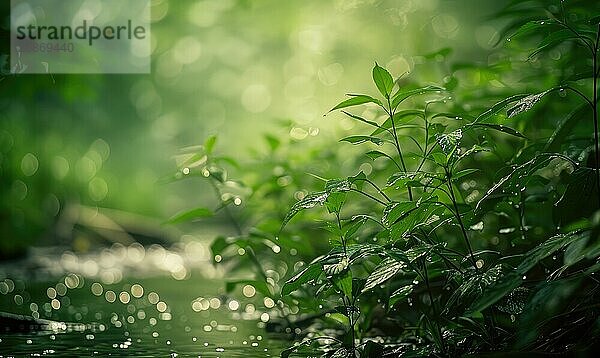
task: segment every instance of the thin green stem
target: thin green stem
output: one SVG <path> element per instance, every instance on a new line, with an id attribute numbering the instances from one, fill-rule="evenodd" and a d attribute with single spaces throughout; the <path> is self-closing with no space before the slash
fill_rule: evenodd
<path id="1" fill-rule="evenodd" d="M 423 277 L 426 284 L 429 299 L 431 303 L 434 316 L 434 323 L 436 328 L 438 332 L 439 337 L 442 338 L 442 333 L 441 328 L 438 323 L 439 315 L 437 307 L 432 294 L 429 279 L 426 262 L 425 258 L 422 260 L 423 264 L 423 273 L 424 271 Z M 441 345 L 440 349 L 444 355 L 446 351 L 445 345 L 442 339 L 440 343 Z"/>
<path id="2" fill-rule="evenodd" d="M 407 172 L 407 168 L 405 163 L 399 141 L 395 124 L 394 117 L 395 111 L 391 107 L 390 97 L 386 95 L 388 104 L 389 110 L 385 109 L 390 118 L 394 140 L 395 146 L 399 155 L 402 167 L 405 173 Z M 413 197 L 411 188 L 409 186 L 408 189 L 409 200 L 413 202 Z"/>
<path id="3" fill-rule="evenodd" d="M 598 79 L 598 49 L 600 41 L 600 22 L 598 26 L 594 48 L 593 53 L 593 72 L 594 76 L 593 81 L 593 121 L 594 127 L 595 161 L 595 166 L 594 170 L 596 175 L 596 182 L 598 206 L 600 207 L 600 144 L 598 124 L 598 89 L 597 85 Z"/>
<path id="4" fill-rule="evenodd" d="M 467 232 L 461 217 L 453 187 L 451 180 L 451 175 L 449 171 L 445 167 L 447 180 L 447 185 L 450 193 L 450 197 L 453 205 L 454 210 L 454 214 L 460 227 L 463 237 L 466 246 L 468 250 L 470 260 L 475 270 L 478 270 L 475 260 L 474 255 L 468 236 Z"/>

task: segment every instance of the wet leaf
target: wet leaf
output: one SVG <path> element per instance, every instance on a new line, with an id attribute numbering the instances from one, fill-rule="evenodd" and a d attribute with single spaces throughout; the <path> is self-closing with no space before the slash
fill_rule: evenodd
<path id="1" fill-rule="evenodd" d="M 401 271 L 402 267 L 403 268 L 407 266 L 403 263 L 398 261 L 392 258 L 387 258 L 380 263 L 371 273 L 368 277 L 364 287 L 361 292 L 363 293 L 368 291 L 387 281 Z"/>
<path id="2" fill-rule="evenodd" d="M 463 134 L 462 129 L 458 129 L 450 133 L 444 134 L 437 134 L 435 137 L 443 152 L 448 155 L 454 151 L 459 144 Z"/>
<path id="3" fill-rule="evenodd" d="M 323 205 L 326 201 L 329 195 L 329 193 L 325 191 L 310 193 L 304 198 L 300 200 L 293 205 L 288 213 L 284 219 L 280 230 L 282 230 L 289 221 L 298 213 L 304 210 L 313 208 L 317 206 Z"/>
<path id="4" fill-rule="evenodd" d="M 529 95 L 519 100 L 511 106 L 511 107 L 507 109 L 507 115 L 509 119 L 524 112 L 528 111 L 534 107 L 534 105 L 538 103 L 544 96 L 552 91 L 552 90 L 547 90 L 540 93 L 536 94 Z"/>
<path id="5" fill-rule="evenodd" d="M 317 279 L 322 273 L 321 265 L 318 263 L 313 263 L 296 274 L 284 283 L 281 293 L 283 297 L 298 289 L 303 285 L 309 282 L 309 281 Z"/>
<path id="6" fill-rule="evenodd" d="M 340 275 L 334 275 L 333 280 L 335 285 L 345 296 L 351 300 L 353 296 L 352 293 L 352 273 L 350 270 L 346 270 Z"/>
<path id="7" fill-rule="evenodd" d="M 407 285 L 400 288 L 393 293 L 390 297 L 388 305 L 390 309 L 391 308 L 396 304 L 400 302 L 405 300 L 413 291 L 415 286 L 411 285 Z"/>
<path id="8" fill-rule="evenodd" d="M 510 292 L 520 286 L 523 281 L 523 276 L 543 259 L 551 255 L 560 250 L 567 245 L 581 237 L 581 233 L 573 232 L 575 233 L 561 234 L 548 239 L 525 254 L 523 259 L 517 268 L 505 275 L 495 284 L 487 289 L 482 296 L 477 299 L 471 306 L 470 312 L 481 311 L 495 303 L 501 299 Z"/>
<path id="9" fill-rule="evenodd" d="M 497 305 L 497 309 L 505 313 L 512 314 L 516 315 L 522 313 L 525 306 L 530 293 L 530 290 L 524 287 L 518 287 L 506 295 Z"/>
<path id="10" fill-rule="evenodd" d="M 516 130 L 506 126 L 498 124 L 486 123 L 474 123 L 471 127 L 483 127 L 488 128 L 502 132 L 516 137 L 522 138 L 526 138 L 525 136 Z"/>

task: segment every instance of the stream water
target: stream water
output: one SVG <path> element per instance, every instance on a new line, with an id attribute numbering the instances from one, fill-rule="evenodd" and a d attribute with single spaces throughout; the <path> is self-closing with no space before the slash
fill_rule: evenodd
<path id="1" fill-rule="evenodd" d="M 60 248 L 34 249 L 26 259 L 0 264 L 0 357 L 23 356 L 45 356 L 64 357 L 87 356 L 192 357 L 278 357 L 280 351 L 291 343 L 266 333 L 265 324 L 277 314 L 270 300 L 259 297 L 251 286 L 241 287 L 230 296 L 224 294 L 224 272 L 210 263 L 208 250 L 203 244 L 191 242 L 167 249 L 157 245 L 146 247 L 137 244 L 127 247 L 119 245 L 78 256 Z M 26 317 L 37 320 L 35 326 L 22 320 Z M 13 315 L 21 315 L 16 324 Z"/>

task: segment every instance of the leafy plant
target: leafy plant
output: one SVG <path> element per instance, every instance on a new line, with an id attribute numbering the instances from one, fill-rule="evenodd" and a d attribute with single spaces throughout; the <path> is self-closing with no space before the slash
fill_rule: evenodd
<path id="1" fill-rule="evenodd" d="M 493 17 L 507 21 L 501 36 L 509 44 L 496 62 L 486 65 L 459 63 L 443 66 L 444 85 L 419 85 L 405 78 L 396 78 L 376 62 L 371 75 L 378 95 L 352 94 L 331 109 L 357 122 L 359 131 L 341 139 L 341 155 L 321 147 L 295 162 L 289 154 L 294 144 L 267 136 L 273 165 L 259 159 L 247 168 L 264 173 L 277 172 L 277 177 L 248 184 L 247 210 L 235 236 L 216 238 L 211 249 L 221 262 L 231 246 L 248 252 L 246 263 L 255 269 L 255 278 L 231 281 L 229 290 L 241 283 L 253 283 L 262 294 L 277 301 L 267 329 L 288 334 L 299 341 L 280 356 L 320 354 L 327 357 L 341 357 L 505 355 L 524 353 L 591 353 L 598 337 L 599 263 L 600 188 L 598 121 L 598 51 L 600 44 L 600 9 L 583 1 L 562 2 L 514 1 Z M 355 164 L 370 158 L 370 170 L 356 170 L 349 175 L 306 175 L 307 162 L 340 162 L 340 156 Z M 205 147 L 181 166 L 203 159 L 196 169 L 202 174 L 217 162 Z M 536 43 L 522 63 L 509 61 L 514 46 Z M 173 217 L 172 222 L 208 215 L 208 210 L 196 209 Z M 475 73 L 483 82 L 474 88 L 460 82 L 463 77 Z M 345 152 L 349 145 L 368 147 L 359 158 Z M 444 49 L 423 58 L 449 58 L 451 49 Z M 235 252 L 228 257 L 235 267 L 243 267 Z M 217 175 L 215 185 L 226 188 L 228 181 Z M 286 214 L 280 203 L 295 197 Z M 310 215 L 319 219 L 319 230 L 307 219 Z"/>

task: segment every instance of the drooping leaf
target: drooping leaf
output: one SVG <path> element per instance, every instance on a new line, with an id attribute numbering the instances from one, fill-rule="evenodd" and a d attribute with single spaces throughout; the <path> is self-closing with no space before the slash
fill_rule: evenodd
<path id="1" fill-rule="evenodd" d="M 368 277 L 364 287 L 361 292 L 363 293 L 368 291 L 385 282 L 394 276 L 402 270 L 407 265 L 402 262 L 397 261 L 392 258 L 387 258 L 380 263 L 373 271 Z"/>
<path id="2" fill-rule="evenodd" d="M 541 31 L 549 31 L 558 27 L 558 22 L 553 19 L 544 19 L 542 20 L 536 20 L 527 22 L 520 27 L 517 31 L 508 38 L 508 41 L 526 35 L 533 33 L 538 33 Z"/>
<path id="3" fill-rule="evenodd" d="M 382 128 L 376 122 L 368 120 L 357 115 L 352 114 L 346 111 L 343 111 L 341 112 L 352 118 L 364 123 L 377 128 Z"/>
<path id="4" fill-rule="evenodd" d="M 348 257 L 345 255 L 343 255 L 338 262 L 323 265 L 323 272 L 327 275 L 336 275 L 348 269 L 349 265 L 350 265 Z"/>
<path id="5" fill-rule="evenodd" d="M 578 35 L 569 29 L 561 29 L 563 30 L 553 31 L 540 42 L 537 47 L 528 57 L 530 59 L 534 58 L 538 54 L 543 51 L 554 47 L 558 45 L 567 41 L 574 40 L 581 41 L 581 37 L 585 34 L 579 33 Z M 592 31 L 589 35 L 588 41 L 594 42 L 595 35 Z"/>
<path id="6" fill-rule="evenodd" d="M 503 270 L 503 266 L 499 264 L 483 272 L 472 269 L 462 274 L 462 281 L 459 287 L 453 292 L 446 305 L 446 310 L 450 310 L 453 306 L 463 306 L 470 303 L 475 299 L 476 299 L 490 286 L 496 283 L 499 279 Z"/>
<path id="7" fill-rule="evenodd" d="M 373 160 L 382 157 L 390 158 L 388 157 L 390 156 L 383 152 L 375 150 L 364 153 L 370 158 Z"/>
<path id="8" fill-rule="evenodd" d="M 210 209 L 204 208 L 196 208 L 190 210 L 179 213 L 175 215 L 166 221 L 166 223 L 171 224 L 176 224 L 195 220 L 199 219 L 213 216 L 214 214 Z"/>
<path id="9" fill-rule="evenodd" d="M 376 62 L 372 72 L 373 80 L 377 87 L 380 93 L 386 98 L 390 95 L 392 90 L 394 86 L 394 82 L 392 77 L 390 73 L 385 69 L 379 66 Z"/>
<path id="10" fill-rule="evenodd" d="M 416 209 L 416 203 L 412 201 L 408 201 L 404 202 L 396 202 L 388 204 L 384 210 L 382 218 L 382 222 L 386 225 L 390 226 L 403 216 L 408 214 L 412 210 Z"/>

